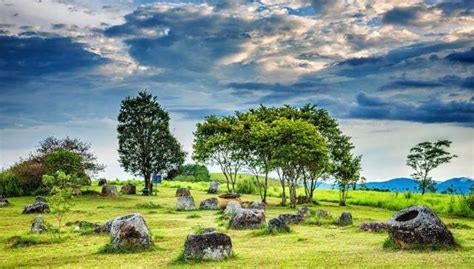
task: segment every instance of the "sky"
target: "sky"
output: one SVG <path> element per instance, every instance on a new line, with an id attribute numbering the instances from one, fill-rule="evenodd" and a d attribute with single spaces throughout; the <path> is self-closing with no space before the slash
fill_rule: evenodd
<path id="1" fill-rule="evenodd" d="M 412 171 L 406 166 L 406 157 L 410 148 L 420 142 L 447 139 L 453 141 L 450 151 L 459 157 L 433 171 L 433 179 L 438 180 L 461 176 L 474 177 L 474 0 L 380 0 L 240 0 L 226 1 L 208 0 L 167 1 L 133 0 L 0 0 L 0 165 L 4 169 L 32 151 L 41 139 L 51 135 L 76 137 L 91 144 L 99 159 L 107 168 L 100 176 L 123 179 L 133 177 L 123 171 L 118 162 L 116 120 L 122 99 L 145 89 L 157 96 L 160 103 L 170 114 L 172 130 L 190 156 L 195 125 L 209 114 L 224 115 L 262 105 L 270 106 L 314 104 L 329 111 L 338 121 L 343 131 L 352 137 L 356 154 L 362 154 L 362 173 L 370 182 L 399 177 L 408 177 Z"/>

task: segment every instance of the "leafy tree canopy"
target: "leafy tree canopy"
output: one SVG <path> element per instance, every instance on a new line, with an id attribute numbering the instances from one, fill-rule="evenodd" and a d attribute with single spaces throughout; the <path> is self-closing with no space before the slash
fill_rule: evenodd
<path id="1" fill-rule="evenodd" d="M 150 180 L 152 174 L 166 174 L 167 172 L 177 168 L 184 162 L 185 154 L 176 138 L 172 135 L 169 129 L 169 114 L 159 104 L 156 97 L 144 91 L 139 93 L 137 97 L 126 97 L 122 102 L 118 118 L 119 123 L 117 128 L 119 147 L 118 151 L 119 155 L 119 161 L 126 171 L 144 177 L 146 187 L 151 190 L 152 186 Z"/>

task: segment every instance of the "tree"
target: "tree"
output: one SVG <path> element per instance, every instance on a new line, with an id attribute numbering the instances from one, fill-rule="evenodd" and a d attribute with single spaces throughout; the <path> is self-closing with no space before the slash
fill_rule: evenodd
<path id="1" fill-rule="evenodd" d="M 77 177 L 73 175 L 68 175 L 62 171 L 58 171 L 52 175 L 43 175 L 43 183 L 51 188 L 50 194 L 52 195 L 48 199 L 51 208 L 51 212 L 55 217 L 58 223 L 57 229 L 59 237 L 61 232 L 62 222 L 65 216 L 70 210 L 70 208 L 74 205 L 73 200 L 73 190 L 81 185 Z"/>
<path id="2" fill-rule="evenodd" d="M 244 163 L 243 159 L 244 151 L 242 148 L 242 127 L 235 116 L 227 116 L 219 118 L 214 115 L 212 115 L 205 118 L 204 123 L 198 123 L 196 131 L 194 132 L 193 155 L 192 157 L 195 161 L 212 165 L 218 165 L 223 173 L 226 180 L 227 191 L 234 193 L 237 179 L 237 175 Z"/>
<path id="3" fill-rule="evenodd" d="M 182 165 L 179 169 L 179 177 L 184 177 L 185 180 L 188 177 L 192 177 L 193 182 L 194 181 L 208 181 L 210 180 L 210 176 L 209 171 L 206 166 L 197 164 L 184 164 L 186 165 Z"/>
<path id="4" fill-rule="evenodd" d="M 257 109 L 252 109 L 246 113 L 237 113 L 237 117 L 243 126 L 244 133 L 241 137 L 243 150 L 245 152 L 244 161 L 246 169 L 254 175 L 254 180 L 261 198 L 262 202 L 266 203 L 269 173 L 273 170 L 273 164 L 274 148 L 272 142 L 272 129 L 271 122 L 268 122 L 270 109 L 263 106 L 261 106 Z"/>
<path id="5" fill-rule="evenodd" d="M 449 148 L 452 142 L 447 140 L 439 140 L 433 143 L 431 142 L 423 142 L 418 144 L 414 147 L 410 149 L 410 153 L 407 157 L 407 165 L 416 171 L 411 175 L 419 184 L 419 188 L 422 195 L 428 190 L 432 187 L 434 187 L 434 183 L 435 183 L 429 175 L 429 173 L 440 165 L 444 163 L 449 163 L 451 159 L 457 157 L 456 155 L 453 155 L 446 151 L 445 148 Z"/>
<path id="6" fill-rule="evenodd" d="M 280 168 L 282 178 L 286 180 L 289 188 L 290 198 L 290 204 L 292 208 L 296 207 L 297 196 L 296 191 L 299 182 L 304 173 L 305 167 L 322 166 L 326 159 L 327 153 L 327 147 L 324 139 L 313 125 L 305 121 L 301 120 L 279 119 L 274 122 L 274 126 L 272 134 L 272 138 L 274 150 L 274 162 L 276 166 Z"/>
<path id="7" fill-rule="evenodd" d="M 351 151 L 354 147 L 350 141 L 350 137 L 342 135 L 338 139 L 334 141 L 337 146 L 333 153 L 333 158 L 332 169 L 331 173 L 334 178 L 335 182 L 339 189 L 339 205 L 344 206 L 346 205 L 346 201 L 350 188 L 360 180 L 361 163 L 360 165 L 362 156 L 354 156 Z"/>
<path id="8" fill-rule="evenodd" d="M 91 176 L 105 169 L 104 165 L 97 162 L 97 158 L 95 154 L 91 151 L 91 144 L 82 141 L 76 138 L 72 138 L 68 137 L 60 139 L 53 136 L 50 136 L 41 141 L 40 141 L 39 145 L 34 154 L 30 158 L 41 162 L 47 156 L 52 153 L 60 150 L 64 150 L 72 152 L 79 155 L 81 158 L 81 166 L 84 172 Z"/>
<path id="9" fill-rule="evenodd" d="M 28 195 L 38 190 L 44 186 L 42 182 L 42 176 L 46 173 L 46 169 L 44 164 L 42 160 L 34 159 L 29 159 L 25 160 L 21 160 L 15 164 L 9 169 L 12 173 L 18 186 L 21 191 L 21 195 Z"/>
<path id="10" fill-rule="evenodd" d="M 44 164 L 46 169 L 46 174 L 50 175 L 55 173 L 62 170 L 65 174 L 72 175 L 77 178 L 81 185 L 91 185 L 90 177 L 86 173 L 86 169 L 81 155 L 71 151 L 63 149 L 58 150 L 54 151 L 45 156 L 44 160 Z"/>
<path id="11" fill-rule="evenodd" d="M 139 92 L 138 96 L 125 98 L 122 102 L 118 118 L 118 127 L 117 127 L 119 147 L 118 151 L 120 163 L 125 170 L 138 176 L 143 176 L 145 184 L 145 193 L 152 190 L 151 178 L 152 174 L 164 174 L 180 166 L 184 161 L 185 155 L 179 143 L 169 130 L 169 115 L 158 103 L 156 97 L 146 92 Z"/>

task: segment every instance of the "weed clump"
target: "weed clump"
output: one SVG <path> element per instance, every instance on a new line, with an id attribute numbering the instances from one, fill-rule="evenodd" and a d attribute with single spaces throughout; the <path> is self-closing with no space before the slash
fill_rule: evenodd
<path id="1" fill-rule="evenodd" d="M 150 252 L 156 250 L 156 248 L 153 244 L 152 246 L 147 248 L 134 246 L 129 246 L 125 247 L 125 246 L 120 247 L 116 247 L 109 243 L 99 248 L 99 249 L 97 253 L 100 254 L 122 254 L 131 253 Z"/>
<path id="2" fill-rule="evenodd" d="M 136 204 L 136 208 L 149 209 L 157 209 L 161 208 L 161 205 L 156 204 L 151 201 L 148 202 Z"/>

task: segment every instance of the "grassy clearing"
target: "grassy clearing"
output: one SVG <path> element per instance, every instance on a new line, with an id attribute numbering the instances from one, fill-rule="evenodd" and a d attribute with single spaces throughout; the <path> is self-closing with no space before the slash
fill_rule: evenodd
<path id="1" fill-rule="evenodd" d="M 363 191 L 358 190 L 354 191 L 350 191 L 346 202 L 351 205 L 360 205 L 387 209 L 392 210 L 400 210 L 415 205 L 424 205 L 429 207 L 439 214 L 446 214 L 464 217 L 469 217 L 474 218 L 474 211 L 469 207 L 469 203 L 466 196 L 458 195 L 451 195 L 432 193 L 428 193 L 424 195 L 417 193 L 383 192 L 377 191 Z M 329 202 L 334 203 L 338 202 L 339 196 L 337 190 L 322 190 L 316 189 L 314 196 L 314 202 Z M 281 197 L 281 188 L 278 181 L 273 179 L 269 181 L 269 188 L 268 195 L 271 197 Z M 252 175 L 239 175 L 238 184 L 244 185 L 252 181 Z M 211 178 L 225 183 L 225 177 L 220 173 L 211 173 Z M 252 194 L 258 195 L 258 191 L 256 187 L 247 187 L 244 189 L 253 189 Z M 201 183 L 204 187 L 193 186 L 201 190 L 207 190 L 207 184 Z M 297 191 L 299 195 L 304 195 L 304 190 L 301 188 Z M 222 186 L 223 190 L 226 187 Z M 175 182 L 174 184 L 181 184 Z"/>
<path id="2" fill-rule="evenodd" d="M 294 267 L 303 268 L 326 267 L 398 267 L 402 265 L 406 267 L 471 268 L 474 263 L 474 234 L 470 228 L 474 226 L 474 219 L 455 216 L 445 213 L 439 214 L 445 223 L 449 224 L 454 235 L 461 247 L 454 250 L 426 251 L 402 251 L 383 248 L 387 233 L 369 233 L 360 231 L 358 227 L 364 221 L 385 221 L 393 215 L 393 210 L 350 204 L 346 207 L 340 207 L 332 201 L 337 197 L 337 193 L 329 191 L 318 191 L 316 197 L 322 204 L 309 206 L 314 210 L 321 209 L 332 213 L 330 218 L 320 218 L 321 223 L 315 221 L 297 225 L 290 225 L 291 233 L 255 236 L 260 231 L 250 230 L 228 230 L 224 227 L 218 228 L 231 236 L 236 257 L 220 262 L 196 262 L 195 266 L 201 268 L 256 268 L 275 267 L 279 268 Z M 12 205 L 5 208 L 0 208 L 0 267 L 65 267 L 69 268 L 122 267 L 163 267 L 180 268 L 189 266 L 188 262 L 178 262 L 176 257 L 182 252 L 186 236 L 198 225 L 202 227 L 218 227 L 218 214 L 214 211 L 207 211 L 178 212 L 174 209 L 176 201 L 174 188 L 160 186 L 157 196 L 124 195 L 117 198 L 105 198 L 98 196 L 82 196 L 75 200 L 76 204 L 71 213 L 66 218 L 65 223 L 83 220 L 95 223 L 102 223 L 114 217 L 136 212 L 143 214 L 152 234 L 156 248 L 145 252 L 129 252 L 117 254 L 101 254 L 100 252 L 109 242 L 109 236 L 74 232 L 74 226 L 65 227 L 60 241 L 52 241 L 51 234 L 33 235 L 29 234 L 31 222 L 35 216 L 21 214 L 23 207 L 32 201 L 34 197 L 22 197 L 9 199 Z M 283 213 L 296 213 L 291 209 L 279 206 L 279 197 L 270 197 L 266 213 L 267 221 Z M 355 220 L 352 226 L 342 227 L 331 225 L 331 221 L 345 211 L 351 211 Z M 192 193 L 197 204 L 204 199 L 218 196 L 205 193 L 208 185 L 204 183 L 204 190 L 192 186 Z M 371 197 L 371 193 L 355 192 L 351 198 L 364 197 Z M 243 195 L 242 200 L 259 200 L 257 195 Z M 54 225 L 55 221 L 51 215 L 45 214 L 45 220 Z M 15 246 L 12 238 L 16 236 L 22 237 Z M 391 194 L 373 192 L 379 195 L 374 200 Z M 159 207 L 137 206 L 151 203 Z M 309 219 L 318 220 L 315 215 Z M 172 184 L 190 184 L 176 182 Z M 195 215 L 200 217 L 187 218 Z M 404 199 L 400 197 L 391 199 Z"/>

